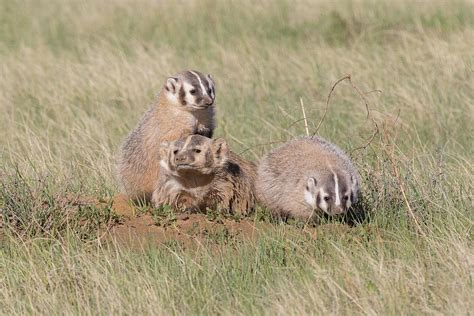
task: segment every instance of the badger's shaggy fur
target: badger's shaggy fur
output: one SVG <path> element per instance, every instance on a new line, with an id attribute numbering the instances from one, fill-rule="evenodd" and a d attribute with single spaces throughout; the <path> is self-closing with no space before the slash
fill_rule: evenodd
<path id="1" fill-rule="evenodd" d="M 161 149 L 161 163 L 162 168 L 151 200 L 155 206 L 168 204 L 179 210 L 186 210 L 203 211 L 207 208 L 225 211 L 230 213 L 246 215 L 254 208 L 256 200 L 254 193 L 254 187 L 256 172 L 255 164 L 240 157 L 231 151 L 223 139 L 214 140 L 198 135 L 193 135 L 171 143 L 163 143 Z"/>
<path id="2" fill-rule="evenodd" d="M 159 94 L 157 102 L 145 113 L 138 125 L 128 136 L 121 148 L 118 166 L 118 174 L 125 193 L 132 199 L 150 199 L 160 170 L 158 155 L 160 143 L 164 141 L 173 141 L 194 134 L 199 134 L 211 137 L 215 127 L 214 112 L 214 105 L 215 93 L 214 82 L 210 75 L 206 76 L 196 71 L 185 71 L 168 79 Z"/>
<path id="3" fill-rule="evenodd" d="M 316 212 L 322 212 L 332 215 L 342 214 L 346 213 L 350 206 L 357 202 L 359 193 L 359 176 L 350 159 L 336 146 L 319 137 L 300 137 L 286 143 L 272 151 L 262 158 L 258 167 L 256 186 L 257 195 L 259 202 L 278 215 L 295 217 L 308 220 Z"/>

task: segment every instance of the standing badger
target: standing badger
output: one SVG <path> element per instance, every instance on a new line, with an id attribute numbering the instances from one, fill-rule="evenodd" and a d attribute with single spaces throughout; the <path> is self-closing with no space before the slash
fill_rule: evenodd
<path id="1" fill-rule="evenodd" d="M 329 215 L 345 214 L 352 204 L 357 203 L 359 192 L 359 176 L 350 159 L 336 146 L 319 137 L 300 137 L 286 143 L 272 151 L 262 158 L 258 168 L 256 186 L 258 200 L 275 214 L 285 217 L 290 216 L 306 220 L 310 219 L 317 209 Z"/>
<path id="2" fill-rule="evenodd" d="M 159 163 L 156 156 L 159 151 L 160 143 L 164 141 L 172 141 L 197 133 L 211 138 L 215 127 L 214 114 L 214 107 L 215 93 L 214 82 L 210 75 L 205 75 L 196 71 L 185 71 L 175 76 L 169 77 L 160 92 L 156 103 L 144 115 L 136 128 L 130 133 L 122 146 L 119 161 L 118 171 L 120 180 L 126 193 L 129 198 L 150 200 L 160 170 Z"/>
<path id="3" fill-rule="evenodd" d="M 254 194 L 254 187 L 256 172 L 256 165 L 240 157 L 231 151 L 223 139 L 214 140 L 200 135 L 192 135 L 171 143 L 163 143 L 160 149 L 161 164 L 161 171 L 152 196 L 152 203 L 157 207 L 167 203 L 178 210 L 205 211 L 207 208 L 220 210 L 235 214 L 246 215 L 253 209 L 256 201 Z"/>

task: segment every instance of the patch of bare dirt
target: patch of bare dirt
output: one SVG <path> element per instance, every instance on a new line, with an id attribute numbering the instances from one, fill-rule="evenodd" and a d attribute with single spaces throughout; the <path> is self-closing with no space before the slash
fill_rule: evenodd
<path id="1" fill-rule="evenodd" d="M 176 243 L 186 248 L 208 243 L 219 244 L 227 244 L 245 240 L 254 240 L 258 233 L 258 230 L 253 221 L 247 220 L 236 221 L 227 219 L 210 221 L 205 214 L 181 214 L 172 220 L 157 222 L 152 215 L 145 214 L 124 219 L 124 221 L 113 227 L 110 232 L 110 237 L 123 244 L 135 246 L 171 244 Z"/>
<path id="2" fill-rule="evenodd" d="M 278 229 L 279 224 L 259 221 L 252 218 L 246 218 L 240 219 L 202 214 L 188 214 L 158 213 L 154 212 L 153 208 L 136 210 L 123 194 L 119 194 L 111 200 L 112 210 L 120 216 L 120 221 L 111 227 L 107 238 L 132 247 L 141 247 L 153 245 L 178 245 L 185 248 L 195 248 L 200 245 L 207 244 L 217 245 L 222 244 L 230 245 L 245 241 L 254 241 L 264 232 Z M 318 226 L 289 224 L 284 226 L 285 233 L 288 237 L 305 235 L 309 240 L 315 240 L 326 235 L 338 235 L 347 238 L 359 240 L 359 234 L 365 235 L 367 228 L 355 229 L 346 224 L 338 223 L 331 223 Z"/>
<path id="3" fill-rule="evenodd" d="M 141 247 L 149 245 L 164 245 L 178 244 L 186 248 L 208 243 L 219 244 L 226 244 L 255 239 L 258 233 L 258 229 L 255 222 L 249 219 L 240 219 L 240 220 L 207 216 L 206 214 L 175 214 L 164 216 L 153 215 L 152 209 L 144 211 L 135 209 L 124 194 L 117 194 L 112 201 L 112 209 L 116 214 L 121 216 L 121 220 L 115 225 L 110 230 L 108 238 L 116 241 L 120 243 L 134 247 Z M 259 228 L 266 223 L 258 223 Z"/>
<path id="4" fill-rule="evenodd" d="M 114 212 L 118 215 L 123 216 L 130 217 L 135 215 L 135 211 L 131 204 L 127 198 L 127 196 L 123 194 L 117 194 L 112 200 L 112 208 Z"/>
<path id="5" fill-rule="evenodd" d="M 175 213 L 170 209 L 157 209 L 150 207 L 137 207 L 123 194 L 118 194 L 112 198 L 104 199 L 71 195 L 58 199 L 59 205 L 64 205 L 63 210 L 70 209 L 74 210 L 80 206 L 93 206 L 100 210 L 110 210 L 118 216 L 112 216 L 107 212 L 103 212 L 102 221 L 99 225 L 101 232 L 101 239 L 112 241 L 135 248 L 152 245 L 177 245 L 187 248 L 195 248 L 200 245 L 232 245 L 246 241 L 255 241 L 259 236 L 270 231 L 284 230 L 285 235 L 289 238 L 304 236 L 312 241 L 326 235 L 347 235 L 351 238 L 357 237 L 356 231 L 351 231 L 351 227 L 341 224 L 327 224 L 316 227 L 309 225 L 290 223 L 282 226 L 277 222 L 270 221 L 266 216 L 264 220 L 255 219 L 263 214 L 247 218 L 241 218 L 223 215 L 218 213 L 200 214 L 185 214 Z M 81 220 L 81 228 L 91 224 L 93 231 L 97 229 L 97 222 L 89 220 L 90 214 L 86 214 Z M 6 238 L 5 233 L 6 225 L 0 216 L 0 242 Z"/>
<path id="6" fill-rule="evenodd" d="M 119 194 L 110 199 L 103 199 L 69 196 L 65 198 L 65 204 L 70 205 L 93 205 L 99 208 L 111 208 L 118 217 L 111 217 L 104 228 L 102 237 L 106 240 L 113 241 L 134 248 L 155 245 L 178 245 L 185 248 L 195 248 L 200 245 L 232 245 L 246 241 L 254 241 L 263 233 L 273 230 L 284 229 L 285 233 L 288 238 L 304 236 L 310 240 L 315 240 L 326 235 L 337 235 L 356 240 L 361 241 L 369 235 L 376 237 L 381 233 L 377 230 L 373 231 L 370 226 L 355 228 L 339 223 L 331 223 L 318 226 L 289 224 L 282 226 L 276 223 L 249 218 L 242 219 L 222 216 L 218 214 L 178 214 L 168 210 L 160 211 L 153 208 L 135 207 L 124 194 Z M 0 216 L 0 243 L 5 239 L 5 226 Z"/>

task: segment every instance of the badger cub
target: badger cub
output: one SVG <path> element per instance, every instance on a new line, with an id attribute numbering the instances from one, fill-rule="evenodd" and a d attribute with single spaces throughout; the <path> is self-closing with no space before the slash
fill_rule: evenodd
<path id="1" fill-rule="evenodd" d="M 357 202 L 359 193 L 359 175 L 348 156 L 336 146 L 319 137 L 300 137 L 286 143 L 267 154 L 260 162 L 257 173 L 256 189 L 259 202 L 276 214 L 284 217 L 289 216 L 306 220 L 310 219 L 314 213 L 323 212 L 329 215 L 345 214 L 350 207 Z"/>
<path id="2" fill-rule="evenodd" d="M 185 71 L 167 79 L 159 94 L 157 101 L 144 115 L 138 125 L 128 136 L 121 148 L 118 169 L 119 177 L 126 194 L 132 199 L 150 199 L 160 170 L 159 163 L 156 157 L 161 141 L 173 141 L 194 134 L 200 134 L 211 138 L 215 127 L 214 112 L 215 86 L 211 75 L 205 75 L 197 71 Z"/>
<path id="3" fill-rule="evenodd" d="M 177 210 L 203 211 L 207 208 L 216 209 L 235 214 L 245 215 L 254 208 L 256 199 L 254 195 L 254 185 L 256 173 L 256 167 L 253 163 L 242 158 L 231 151 L 224 139 L 212 139 L 198 135 L 193 135 L 170 143 L 164 142 L 160 149 L 160 164 L 162 168 L 152 196 L 152 203 L 157 207 L 164 204 L 172 205 Z"/>

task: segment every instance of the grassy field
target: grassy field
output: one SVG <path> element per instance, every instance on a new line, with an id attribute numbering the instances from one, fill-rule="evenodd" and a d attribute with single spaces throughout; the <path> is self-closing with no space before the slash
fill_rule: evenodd
<path id="1" fill-rule="evenodd" d="M 474 309 L 473 197 L 474 177 L 474 3 L 458 1 L 256 1 L 186 1 L 0 0 L 0 314 L 214 314 L 438 314 L 469 315 Z M 78 206 L 70 202 L 71 197 L 92 197 L 107 201 L 119 191 L 115 175 L 116 154 L 121 142 L 153 100 L 167 76 L 189 68 L 211 73 L 216 80 L 218 136 L 225 137 L 235 151 L 255 160 L 282 141 L 305 133 L 300 102 L 304 104 L 311 133 L 323 117 L 329 92 L 336 81 L 350 73 L 352 79 L 339 82 L 331 96 L 328 111 L 317 133 L 348 151 L 361 172 L 366 218 L 352 229 L 333 221 L 314 228 L 301 228 L 295 224 L 269 223 L 253 218 L 260 231 L 258 239 L 244 241 L 225 236 L 188 250 L 173 242 L 159 247 L 130 248 L 117 242 L 104 242 L 104 227 L 117 220 L 108 207 Z"/>

